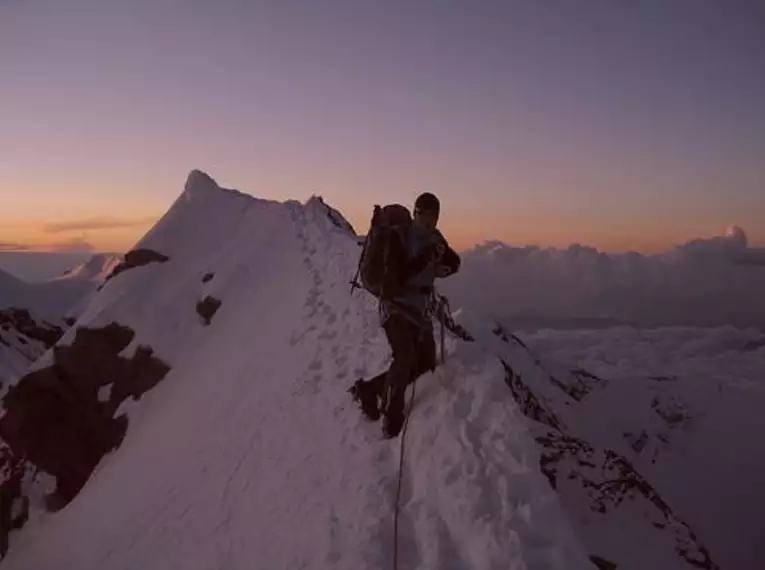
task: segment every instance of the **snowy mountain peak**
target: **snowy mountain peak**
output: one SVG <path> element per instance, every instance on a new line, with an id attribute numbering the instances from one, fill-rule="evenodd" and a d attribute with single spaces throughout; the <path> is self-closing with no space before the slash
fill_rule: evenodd
<path id="1" fill-rule="evenodd" d="M 187 178 L 184 191 L 184 195 L 187 200 L 193 200 L 219 190 L 217 183 L 205 172 L 195 169 L 190 172 Z"/>
<path id="2" fill-rule="evenodd" d="M 325 202 L 322 196 L 314 194 L 306 201 L 305 207 L 321 213 L 329 219 L 333 225 L 356 236 L 356 231 L 347 219 L 340 212 L 329 205 Z"/>
<path id="3" fill-rule="evenodd" d="M 356 269 L 359 243 L 340 214 L 317 197 L 304 203 L 260 200 L 236 193 L 220 192 L 202 173 L 191 176 L 189 199 L 178 200 L 135 248 L 158 261 L 128 268 L 109 280 L 43 363 L 18 381 L 5 399 L 0 434 L 7 444 L 4 492 L 22 505 L 26 496 L 36 518 L 41 507 L 59 509 L 55 525 L 29 525 L 11 536 L 7 568 L 104 568 L 116 561 L 125 568 L 186 567 L 191 547 L 196 567 L 332 568 L 373 568 L 389 565 L 392 491 L 398 464 L 396 442 L 381 442 L 379 426 L 366 425 L 346 392 L 355 377 L 384 369 L 389 356 L 374 299 L 364 294 L 349 295 L 348 284 Z M 455 353 L 453 365 L 423 380 L 418 416 L 409 433 L 414 450 L 405 475 L 411 498 L 402 523 L 421 546 L 401 553 L 408 567 L 443 568 L 454 555 L 471 568 L 507 568 L 510 560 L 531 568 L 589 568 L 588 562 L 541 471 L 522 466 L 536 446 L 515 425 L 521 418 L 496 397 L 503 387 L 499 362 L 486 362 L 485 373 L 499 377 L 487 383 Z M 49 489 L 36 470 L 54 478 L 55 490 L 42 505 L 34 497 Z M 39 420 L 56 416 L 55 426 Z M 471 407 L 482 411 L 472 420 Z M 465 420 L 474 427 L 463 433 Z"/>
<path id="4" fill-rule="evenodd" d="M 195 169 L 189 173 L 181 198 L 187 201 L 207 203 L 211 200 L 220 199 L 221 195 L 235 196 L 253 199 L 258 199 L 237 190 L 220 187 L 214 179 L 205 172 Z"/>

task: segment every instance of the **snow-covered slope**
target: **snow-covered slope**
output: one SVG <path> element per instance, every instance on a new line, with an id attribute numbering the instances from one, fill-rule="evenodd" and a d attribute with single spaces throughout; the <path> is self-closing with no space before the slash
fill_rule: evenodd
<path id="1" fill-rule="evenodd" d="M 765 451 L 761 437 L 765 428 L 765 334 L 756 330 L 725 327 L 710 330 L 679 328 L 644 331 L 626 328 L 607 331 L 547 331 L 522 337 L 530 352 L 544 361 L 551 406 L 560 417 L 592 441 L 600 441 L 623 454 L 679 514 L 687 519 L 722 568 L 753 568 L 763 565 L 761 542 L 765 525 L 765 491 L 760 482 L 765 479 Z"/>
<path id="2" fill-rule="evenodd" d="M 49 348 L 64 334 L 61 328 L 46 322 L 36 322 L 28 311 L 17 309 L 5 309 L 0 311 L 0 389 L 4 386 L 18 378 Z"/>
<path id="3" fill-rule="evenodd" d="M 37 296 L 32 286 L 0 270 L 0 387 L 24 372 L 44 351 L 60 337 L 61 331 L 57 325 L 51 324 L 41 319 L 38 312 L 31 316 L 27 308 L 38 308 Z"/>
<path id="4" fill-rule="evenodd" d="M 118 450 L 104 459 L 80 493 L 63 510 L 30 522 L 20 533 L 12 533 L 7 568 L 49 568 L 381 568 L 390 566 L 398 441 L 381 441 L 379 426 L 365 423 L 345 391 L 355 377 L 383 369 L 388 356 L 373 302 L 360 294 L 350 298 L 347 287 L 359 252 L 357 239 L 319 199 L 279 204 L 220 189 L 202 173 L 193 173 L 181 198 L 136 248 L 165 255 L 168 260 L 130 269 L 110 279 L 60 345 L 72 345 L 38 363 L 39 375 L 52 360 L 76 355 L 79 343 L 95 342 L 93 330 L 117 321 L 124 329 L 102 333 L 125 360 L 143 345 L 171 369 L 137 404 L 128 399 L 118 409 L 128 414 L 127 432 Z M 553 491 L 539 470 L 537 448 L 527 434 L 524 419 L 503 385 L 500 361 L 486 359 L 478 347 L 453 347 L 453 360 L 441 371 L 422 380 L 403 476 L 400 555 L 402 567 L 443 568 L 590 568 L 587 556 L 574 537 Z M 83 380 L 104 402 L 99 414 L 114 414 L 115 392 L 126 390 L 108 374 Z M 0 429 L 28 452 L 39 443 L 25 441 L 5 420 L 23 421 L 23 413 L 7 410 Z M 22 379 L 15 391 L 15 406 L 32 385 L 38 380 Z M 71 470 L 48 461 L 70 485 L 76 487 Z M 63 438 L 76 428 L 59 424 L 55 437 Z M 86 457 L 73 446 L 75 437 L 65 440 L 76 457 Z"/>
<path id="5" fill-rule="evenodd" d="M 625 328 L 612 331 L 609 353 L 599 352 L 599 366 L 582 369 L 575 359 L 550 356 L 566 353 L 538 340 L 539 335 L 514 335 L 498 325 L 482 333 L 480 322 L 470 322 L 470 329 L 509 364 L 506 380 L 532 423 L 532 430 L 542 447 L 542 469 L 558 491 L 582 539 L 621 567 L 664 568 L 676 564 L 678 557 L 697 568 L 759 568 L 761 530 L 765 522 L 765 496 L 759 483 L 765 476 L 765 455 L 758 434 L 765 432 L 765 418 L 760 411 L 765 407 L 765 353 L 761 332 L 729 328 L 707 331 L 682 329 L 646 331 Z M 676 345 L 679 337 L 689 344 L 680 358 L 666 355 L 655 363 L 627 361 L 620 346 L 631 347 L 644 358 L 648 350 L 640 345 L 661 339 Z M 579 333 L 556 333 L 573 345 Z"/>
<path id="6" fill-rule="evenodd" d="M 401 441 L 381 441 L 379 426 L 365 422 L 345 391 L 354 379 L 382 371 L 389 357 L 373 300 L 362 293 L 348 294 L 359 253 L 359 240 L 342 216 L 315 197 L 303 204 L 270 202 L 220 188 L 203 173 L 193 172 L 182 195 L 94 297 L 73 328 L 5 397 L 0 433 L 5 440 L 3 496 L 28 496 L 33 519 L 12 535 L 5 566 L 12 569 L 80 568 L 390 568 L 393 549 L 393 517 Z M 457 317 L 478 339 L 473 344 L 448 338 L 446 363 L 418 382 L 403 467 L 399 547 L 400 567 L 438 569 L 603 568 L 672 570 L 719 567 L 718 552 L 730 552 L 730 533 L 709 546 L 722 524 L 705 520 L 716 514 L 709 481 L 681 488 L 682 478 L 724 456 L 702 458 L 697 446 L 686 464 L 680 425 L 688 427 L 674 402 L 691 389 L 686 384 L 656 381 L 630 387 L 544 359 L 507 331 L 465 310 Z M 34 508 L 47 481 L 34 468 L 56 477 L 58 488 L 47 504 L 60 511 L 45 515 Z M 18 514 L 0 512 L 0 519 L 22 522 Z M 731 490 L 723 500 L 742 501 Z"/>
<path id="7" fill-rule="evenodd" d="M 97 254 L 92 256 L 84 262 L 66 271 L 61 275 L 49 281 L 75 280 L 95 282 L 101 284 L 122 261 L 123 257 L 122 255 L 110 253 Z"/>

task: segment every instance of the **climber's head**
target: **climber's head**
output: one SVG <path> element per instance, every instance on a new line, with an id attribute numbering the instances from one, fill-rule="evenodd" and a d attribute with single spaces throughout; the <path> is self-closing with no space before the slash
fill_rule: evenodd
<path id="1" fill-rule="evenodd" d="M 413 220 L 415 225 L 422 228 L 435 229 L 438 221 L 440 210 L 440 204 L 438 198 L 433 194 L 429 192 L 424 192 L 417 197 L 414 206 L 414 215 Z"/>

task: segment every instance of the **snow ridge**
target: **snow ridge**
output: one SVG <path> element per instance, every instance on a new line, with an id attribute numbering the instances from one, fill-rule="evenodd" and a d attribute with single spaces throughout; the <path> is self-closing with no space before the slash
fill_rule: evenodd
<path id="1" fill-rule="evenodd" d="M 138 391 L 109 413 L 125 414 L 127 428 L 119 448 L 102 459 L 81 492 L 53 517 L 37 513 L 20 533 L 12 534 L 6 566 L 13 569 L 251 568 L 389 568 L 392 554 L 393 510 L 399 461 L 399 441 L 382 441 L 379 425 L 365 422 L 345 391 L 357 377 L 374 375 L 387 366 L 390 357 L 373 298 L 363 293 L 348 294 L 360 250 L 355 230 L 317 195 L 304 203 L 268 201 L 221 189 L 205 173 L 193 171 L 182 195 L 135 249 L 159 254 L 166 261 L 129 268 L 108 280 L 59 344 L 73 345 L 79 330 L 96 331 L 113 323 L 136 333 L 118 356 L 137 361 L 143 349 L 167 365 L 167 374 L 146 392 Z M 470 344 L 448 337 L 446 363 L 418 381 L 403 473 L 399 562 L 402 568 L 451 569 L 559 569 L 600 568 L 680 570 L 717 565 L 704 559 L 704 536 L 687 538 L 687 557 L 677 550 L 688 517 L 672 514 L 680 523 L 662 531 L 638 507 L 640 495 L 612 493 L 602 513 L 587 484 L 600 484 L 599 476 L 543 443 L 551 428 L 599 452 L 611 447 L 643 469 L 628 440 L 611 440 L 610 416 L 588 425 L 583 419 L 598 412 L 586 407 L 609 392 L 611 384 L 585 372 L 570 373 L 557 370 L 478 315 L 462 310 L 455 316 L 478 340 Z M 658 489 L 671 506 L 676 495 L 670 485 Z M 660 400 L 658 408 L 672 418 L 672 401 Z M 198 312 L 209 298 L 215 300 L 212 312 Z M 665 434 L 660 426 L 648 436 Z"/>
<path id="2" fill-rule="evenodd" d="M 359 252 L 358 239 L 320 202 L 282 204 L 229 193 L 195 192 L 205 179 L 193 174 L 191 199 L 179 200 L 138 246 L 167 256 L 169 261 L 130 269 L 109 280 L 74 326 L 93 329 L 115 322 L 136 332 L 135 340 L 120 354 L 129 359 L 139 345 L 149 346 L 171 372 L 138 402 L 126 401 L 116 413 L 127 413 L 129 424 L 120 448 L 104 458 L 79 495 L 54 517 L 35 516 L 20 533 L 12 533 L 7 568 L 209 568 L 224 565 L 231 568 L 385 568 L 391 564 L 392 507 L 398 463 L 398 442 L 381 441 L 379 426 L 365 423 L 345 390 L 356 377 L 384 369 L 389 357 L 373 298 L 348 292 Z M 524 418 L 508 398 L 499 360 L 486 361 L 480 348 L 450 344 L 450 363 L 420 381 L 404 479 L 401 564 L 424 568 L 591 568 L 590 562 L 576 539 L 538 465 L 538 449 L 526 433 Z M 208 295 L 222 302 L 207 326 L 194 309 Z M 61 340 L 72 344 L 75 330 Z"/>

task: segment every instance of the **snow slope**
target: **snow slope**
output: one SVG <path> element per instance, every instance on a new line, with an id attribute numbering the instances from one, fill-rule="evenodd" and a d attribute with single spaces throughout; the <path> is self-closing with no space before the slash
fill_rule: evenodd
<path id="1" fill-rule="evenodd" d="M 765 492 L 760 481 L 765 480 L 765 456 L 761 436 L 765 429 L 765 335 L 757 330 L 725 327 L 713 329 L 674 328 L 645 331 L 625 328 L 602 331 L 544 331 L 522 338 L 535 355 L 543 354 L 547 370 L 564 379 L 570 371 L 586 371 L 600 379 L 589 394 L 567 405 L 562 392 L 556 399 L 558 412 L 592 433 L 611 438 L 608 445 L 623 452 L 675 508 L 689 519 L 722 568 L 753 568 L 763 565 L 761 542 L 765 525 Z"/>
<path id="2" fill-rule="evenodd" d="M 18 378 L 53 344 L 58 340 L 63 332 L 60 328 L 45 322 L 36 322 L 27 311 L 15 309 L 0 310 L 0 388 L 13 382 Z"/>
<path id="3" fill-rule="evenodd" d="M 543 450 L 543 469 L 556 487 L 581 537 L 590 545 L 600 545 L 599 552 L 620 563 L 619 567 L 662 568 L 675 563 L 678 555 L 693 567 L 752 568 L 761 566 L 761 530 L 765 525 L 765 496 L 760 483 L 765 477 L 765 456 L 759 435 L 765 431 L 765 420 L 761 412 L 765 404 L 765 346 L 761 332 L 726 328 L 709 331 L 689 329 L 647 331 L 625 328 L 605 332 L 541 332 L 534 335 L 513 335 L 497 324 L 483 343 L 513 366 L 513 392 L 532 422 L 532 429 Z M 578 341 L 600 339 L 598 346 L 583 359 Z M 653 346 L 661 341 L 672 348 L 663 354 Z M 471 331 L 480 332 L 480 323 L 471 323 Z"/>
<path id="4" fill-rule="evenodd" d="M 97 328 L 115 321 L 137 332 L 124 355 L 149 344 L 172 371 L 138 402 L 128 401 L 119 408 L 130 416 L 127 434 L 118 450 L 104 459 L 76 499 L 53 515 L 35 514 L 22 531 L 12 534 L 6 568 L 113 568 L 387 568 L 391 565 L 393 514 L 399 442 L 380 440 L 379 426 L 364 422 L 345 390 L 356 376 L 374 373 L 386 366 L 388 355 L 371 298 L 347 295 L 359 250 L 357 238 L 320 199 L 279 204 L 220 189 L 205 174 L 194 172 L 179 200 L 136 247 L 167 255 L 168 261 L 131 269 L 110 280 L 60 344 L 67 345 L 83 327 Z M 409 430 L 402 496 L 400 558 L 401 568 L 592 568 L 586 553 L 574 536 L 555 494 L 539 469 L 539 449 L 529 436 L 527 422 L 503 383 L 504 367 L 476 345 L 450 344 L 449 364 L 418 382 L 417 411 Z M 207 325 L 197 310 L 206 298 L 222 301 Z M 110 386 L 105 378 L 103 398 L 108 399 Z M 51 364 L 50 353 L 36 368 Z"/>

